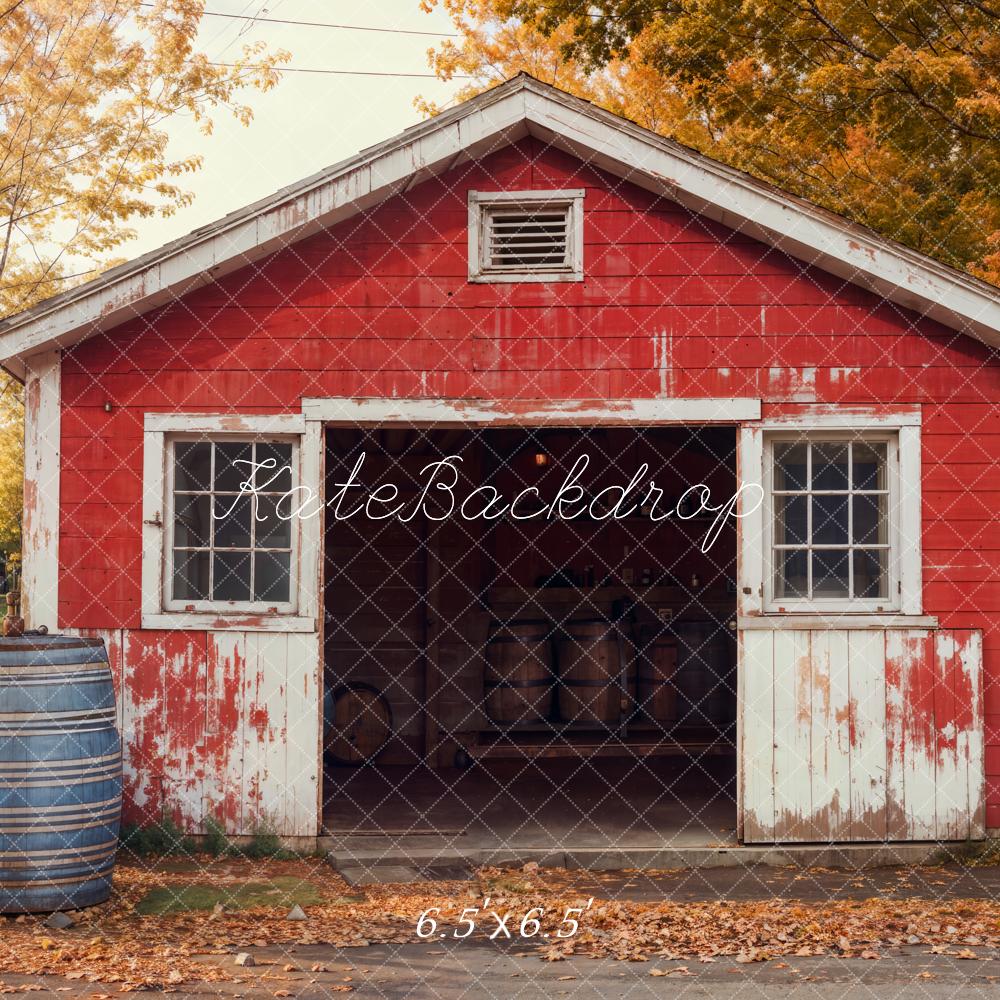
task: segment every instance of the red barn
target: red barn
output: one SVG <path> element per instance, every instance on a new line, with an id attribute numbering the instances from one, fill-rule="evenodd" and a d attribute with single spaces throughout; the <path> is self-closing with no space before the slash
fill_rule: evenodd
<path id="1" fill-rule="evenodd" d="M 24 589 L 28 624 L 104 637 L 119 685 L 129 818 L 149 823 L 168 813 L 194 833 L 213 815 L 234 835 L 268 826 L 286 838 L 434 835 L 435 842 L 481 854 L 580 853 L 696 845 L 967 840 L 1000 826 L 1000 363 L 1000 291 L 524 75 L 404 133 L 0 324 L 0 358 L 27 387 Z"/>

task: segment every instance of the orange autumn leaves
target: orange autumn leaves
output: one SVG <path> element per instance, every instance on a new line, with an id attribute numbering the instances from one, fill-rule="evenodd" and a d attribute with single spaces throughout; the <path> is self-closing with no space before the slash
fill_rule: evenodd
<path id="1" fill-rule="evenodd" d="M 580 873 L 542 871 L 529 875 L 484 869 L 474 881 L 365 886 L 363 899 L 321 860 L 230 862 L 199 858 L 180 872 L 126 862 L 117 868 L 113 900 L 79 916 L 77 925 L 66 931 L 48 930 L 37 917 L 1 921 L 0 973 L 50 974 L 113 988 L 117 992 L 203 980 L 241 980 L 249 974 L 234 964 L 235 953 L 271 947 L 279 957 L 259 961 L 276 985 L 295 972 L 285 950 L 296 944 L 330 946 L 332 962 L 346 959 L 335 951 L 391 942 L 439 948 L 439 936 L 420 941 L 416 921 L 430 907 L 439 908 L 437 930 L 450 935 L 467 907 L 481 907 L 487 895 L 490 910 L 517 915 L 510 923 L 518 949 L 553 963 L 575 956 L 649 963 L 653 970 L 666 961 L 750 963 L 813 956 L 878 958 L 903 948 L 973 959 L 1000 945 L 1000 926 L 995 905 L 989 900 L 872 899 L 800 902 L 783 898 L 733 902 L 618 901 L 597 896 L 572 937 L 556 940 L 553 932 L 568 907 L 585 905 L 596 888 L 580 883 Z M 319 901 L 306 906 L 307 921 L 288 921 L 284 905 L 232 911 L 204 910 L 143 917 L 135 912 L 136 904 L 155 888 L 213 884 L 220 887 L 278 879 L 300 879 L 304 888 L 319 894 Z M 544 910 L 537 935 L 519 939 L 518 920 L 536 907 Z M 496 924 L 484 918 L 477 922 L 476 938 L 488 939 Z"/>
<path id="2" fill-rule="evenodd" d="M 849 0 L 760 0 L 742 5 L 723 0 L 605 0 L 582 7 L 574 0 L 423 0 L 425 8 L 441 5 L 451 16 L 461 37 L 430 51 L 431 66 L 444 78 L 466 73 L 474 79 L 459 95 L 465 98 L 523 70 L 839 213 L 943 261 L 1000 285 L 1000 11 L 987 4 L 854 3 Z"/>

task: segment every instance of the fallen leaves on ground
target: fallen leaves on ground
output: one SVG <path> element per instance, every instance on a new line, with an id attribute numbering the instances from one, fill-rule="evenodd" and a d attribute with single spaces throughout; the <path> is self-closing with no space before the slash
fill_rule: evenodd
<path id="1" fill-rule="evenodd" d="M 687 967 L 661 968 L 656 961 L 711 961 L 723 956 L 742 965 L 791 956 L 835 956 L 873 958 L 918 941 L 923 948 L 965 959 L 978 957 L 969 946 L 1000 947 L 1000 924 L 994 904 L 987 900 L 888 900 L 805 902 L 777 898 L 761 901 L 629 902 L 597 898 L 579 917 L 579 931 L 570 938 L 557 938 L 567 907 L 586 907 L 588 900 L 565 872 L 483 869 L 478 882 L 431 882 L 367 886 L 362 897 L 321 859 L 240 861 L 205 859 L 180 871 L 163 864 L 123 863 L 116 870 L 114 894 L 109 902 L 77 915 L 78 923 L 67 931 L 51 931 L 35 916 L 0 919 L 0 972 L 62 976 L 125 992 L 195 981 L 250 981 L 262 975 L 282 983 L 301 970 L 286 960 L 259 962 L 268 969 L 245 970 L 232 964 L 236 952 L 271 946 L 324 945 L 339 949 L 382 943 L 417 942 L 416 919 L 431 907 L 439 908 L 434 943 L 440 948 L 441 935 L 454 936 L 463 909 L 477 906 L 475 939 L 487 938 L 497 926 L 490 913 L 509 914 L 512 940 L 546 960 L 559 962 L 574 955 L 652 963 L 651 975 L 691 976 Z M 135 908 L 152 890 L 182 891 L 195 885 L 226 889 L 226 885 L 300 879 L 319 899 L 306 907 L 308 921 L 287 921 L 285 904 L 230 911 L 224 909 L 143 915 Z M 521 919 L 538 907 L 539 925 L 533 936 L 520 937 Z M 311 971 L 328 971 L 317 963 Z"/>

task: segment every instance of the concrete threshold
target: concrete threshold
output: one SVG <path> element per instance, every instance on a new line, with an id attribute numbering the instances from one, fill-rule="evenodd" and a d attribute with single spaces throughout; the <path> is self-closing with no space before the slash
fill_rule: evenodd
<path id="1" fill-rule="evenodd" d="M 333 867 L 339 870 L 375 869 L 390 866 L 405 866 L 427 869 L 463 864 L 473 868 L 483 866 L 513 867 L 535 862 L 543 867 L 598 871 L 610 871 L 626 869 L 665 870 L 748 866 L 753 865 L 839 868 L 854 870 L 901 865 L 923 865 L 939 860 L 947 846 L 937 842 L 888 844 L 831 844 L 633 848 L 595 848 L 563 849 L 519 847 L 503 848 L 471 848 L 411 843 L 402 838 L 381 844 L 346 844 L 339 838 L 323 837 L 319 839 L 319 849 L 326 850 Z"/>

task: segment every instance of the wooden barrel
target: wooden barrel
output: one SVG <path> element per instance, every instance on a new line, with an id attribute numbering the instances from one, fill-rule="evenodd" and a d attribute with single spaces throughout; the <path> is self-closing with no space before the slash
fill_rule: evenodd
<path id="1" fill-rule="evenodd" d="M 78 908 L 106 901 L 110 892 L 121 817 L 122 769 L 121 746 L 116 726 L 115 697 L 105 649 L 102 640 L 59 636 L 25 636 L 14 639 L 0 639 L 0 912 L 43 912 Z"/>
<path id="2" fill-rule="evenodd" d="M 484 681 L 486 713 L 491 720 L 502 725 L 528 724 L 546 720 L 551 713 L 554 685 L 549 622 L 539 620 L 527 620 L 504 622 L 494 620 L 491 624 L 485 653 L 486 669 Z"/>
<path id="3" fill-rule="evenodd" d="M 649 717 L 658 722 L 675 722 L 677 717 L 677 681 L 676 674 L 678 659 L 677 640 L 671 628 L 661 625 L 643 628 L 640 637 L 640 649 L 638 661 L 637 696 L 640 709 Z"/>
<path id="4" fill-rule="evenodd" d="M 559 715 L 565 721 L 582 723 L 617 724 L 622 715 L 623 699 L 627 698 L 627 692 L 622 690 L 620 644 L 614 623 L 599 619 L 569 621 L 558 643 L 559 695 Z"/>
<path id="5" fill-rule="evenodd" d="M 385 746 L 392 734 L 393 724 L 391 708 L 383 693 L 373 686 L 363 683 L 350 683 L 327 689 L 324 696 L 324 743 L 326 754 L 335 762 L 345 764 L 359 764 L 374 757 Z"/>
<path id="6" fill-rule="evenodd" d="M 678 643 L 677 687 L 678 695 L 678 722 L 684 726 L 714 730 L 726 727 L 734 721 L 736 711 L 734 638 L 725 620 L 703 620 L 699 621 L 681 621 L 676 624 Z"/>

